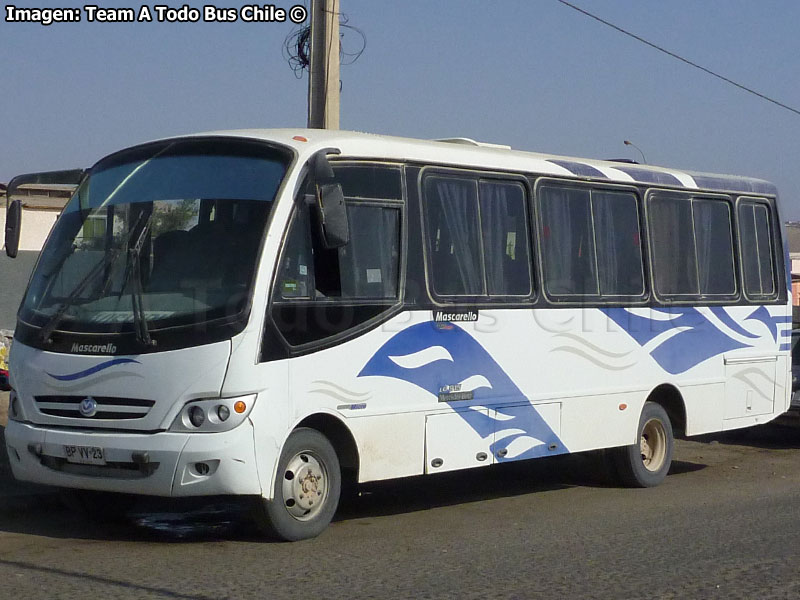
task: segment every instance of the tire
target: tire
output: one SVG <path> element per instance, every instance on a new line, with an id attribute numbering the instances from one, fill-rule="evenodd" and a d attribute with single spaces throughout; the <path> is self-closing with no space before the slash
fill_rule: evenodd
<path id="1" fill-rule="evenodd" d="M 342 479 L 340 465 L 335 449 L 324 435 L 314 429 L 298 428 L 288 437 L 281 454 L 274 484 L 274 499 L 262 501 L 256 518 L 262 530 L 271 538 L 283 541 L 294 541 L 316 537 L 327 527 L 336 512 L 340 497 Z"/>
<path id="2" fill-rule="evenodd" d="M 623 484 L 630 487 L 653 487 L 659 485 L 665 478 L 670 468 L 674 449 L 674 440 L 671 422 L 665 410 L 658 403 L 647 401 L 643 407 L 637 430 L 636 443 L 631 445 L 614 449 L 612 451 L 618 477 Z"/>

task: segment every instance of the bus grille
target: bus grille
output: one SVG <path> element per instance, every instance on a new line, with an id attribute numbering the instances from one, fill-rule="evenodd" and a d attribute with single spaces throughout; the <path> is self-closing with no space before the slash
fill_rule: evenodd
<path id="1" fill-rule="evenodd" d="M 105 465 L 86 465 L 69 463 L 65 458 L 49 456 L 41 456 L 40 461 L 42 465 L 50 469 L 75 475 L 90 477 L 124 479 L 142 479 L 153 475 L 161 463 L 110 462 Z"/>
<path id="2" fill-rule="evenodd" d="M 143 399 L 91 396 L 97 404 L 96 413 L 91 417 L 84 416 L 80 411 L 81 403 L 87 396 L 48 396 L 35 396 L 35 403 L 38 410 L 43 414 L 51 416 L 73 418 L 115 420 L 137 419 L 145 417 L 156 401 Z"/>

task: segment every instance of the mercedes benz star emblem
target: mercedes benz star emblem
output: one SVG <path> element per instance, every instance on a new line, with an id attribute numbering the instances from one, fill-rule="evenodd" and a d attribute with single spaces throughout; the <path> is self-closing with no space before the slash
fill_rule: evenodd
<path id="1" fill-rule="evenodd" d="M 97 413 L 98 407 L 98 403 L 94 398 L 90 396 L 83 399 L 79 406 L 79 410 L 80 414 L 84 417 L 93 417 Z"/>

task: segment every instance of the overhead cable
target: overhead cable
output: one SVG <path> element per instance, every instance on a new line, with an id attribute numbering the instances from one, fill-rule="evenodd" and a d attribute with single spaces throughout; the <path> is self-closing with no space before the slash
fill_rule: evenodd
<path id="1" fill-rule="evenodd" d="M 800 110 L 796 109 L 757 91 L 709 69 L 666 49 L 643 38 L 579 7 L 565 0 L 557 0 L 558 2 L 583 14 L 617 31 L 676 59 L 700 70 L 729 84 L 769 102 L 794 113 L 800 116 Z"/>

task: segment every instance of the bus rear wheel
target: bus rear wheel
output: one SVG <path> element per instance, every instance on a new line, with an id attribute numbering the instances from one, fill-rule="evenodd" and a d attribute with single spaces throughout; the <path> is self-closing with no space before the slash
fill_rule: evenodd
<path id="1" fill-rule="evenodd" d="M 281 455 L 274 484 L 274 496 L 272 500 L 263 500 L 258 520 L 267 535 L 275 540 L 294 541 L 316 537 L 327 527 L 336 512 L 341 491 L 341 471 L 337 453 L 327 438 L 318 431 L 308 428 L 298 428 L 288 438 Z"/>
<path id="2" fill-rule="evenodd" d="M 671 466 L 674 444 L 674 438 L 671 422 L 664 408 L 657 403 L 648 401 L 644 406 L 638 423 L 636 442 L 632 445 L 614 449 L 613 453 L 618 475 L 623 484 L 632 487 L 653 487 L 659 485 L 665 478 Z"/>

